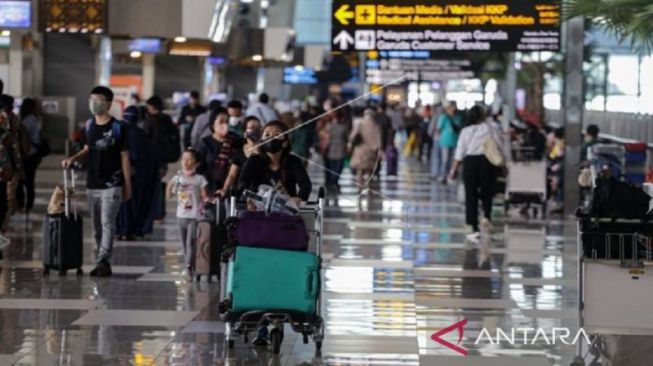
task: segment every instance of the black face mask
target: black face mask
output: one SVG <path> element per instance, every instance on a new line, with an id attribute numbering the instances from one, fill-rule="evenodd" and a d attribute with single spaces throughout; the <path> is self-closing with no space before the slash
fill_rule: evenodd
<path id="1" fill-rule="evenodd" d="M 248 133 L 247 131 L 245 137 L 254 142 L 259 142 L 261 137 L 261 135 L 260 131 L 249 131 Z"/>
<path id="2" fill-rule="evenodd" d="M 283 140 L 280 140 L 275 138 L 275 139 L 270 140 L 263 144 L 262 148 L 265 152 L 272 153 L 277 153 L 283 150 Z"/>

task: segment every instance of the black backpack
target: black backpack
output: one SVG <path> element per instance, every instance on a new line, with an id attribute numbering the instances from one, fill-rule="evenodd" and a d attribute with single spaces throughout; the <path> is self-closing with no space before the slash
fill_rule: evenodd
<path id="1" fill-rule="evenodd" d="M 592 202 L 589 215 L 593 217 L 621 219 L 644 219 L 649 209 L 649 204 L 651 197 L 641 188 L 636 186 L 629 182 L 620 180 L 613 177 L 600 177 L 596 179 L 596 185 L 593 191 Z"/>
<path id="2" fill-rule="evenodd" d="M 161 121 L 162 125 L 160 126 L 161 130 L 161 146 L 163 154 L 163 158 L 165 162 L 169 163 L 173 163 L 177 162 L 180 158 L 181 154 L 181 141 L 179 129 L 173 124 L 171 120 L 167 119 Z"/>

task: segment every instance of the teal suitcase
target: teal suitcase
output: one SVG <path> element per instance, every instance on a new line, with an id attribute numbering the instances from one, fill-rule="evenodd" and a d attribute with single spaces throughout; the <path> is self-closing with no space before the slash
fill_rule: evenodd
<path id="1" fill-rule="evenodd" d="M 315 314 L 316 302 L 320 292 L 319 257 L 313 253 L 245 247 L 237 247 L 235 256 L 229 264 L 227 280 L 227 293 L 231 300 L 231 312 L 243 312 L 255 310 L 285 310 L 302 312 L 311 314 Z"/>

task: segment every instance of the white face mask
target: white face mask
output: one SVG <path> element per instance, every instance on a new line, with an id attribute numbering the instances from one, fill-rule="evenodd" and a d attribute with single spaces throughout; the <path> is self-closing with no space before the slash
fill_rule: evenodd
<path id="1" fill-rule="evenodd" d="M 233 117 L 229 117 L 229 125 L 233 127 L 238 126 L 241 122 L 242 121 L 241 117 L 237 117 L 231 116 Z"/>

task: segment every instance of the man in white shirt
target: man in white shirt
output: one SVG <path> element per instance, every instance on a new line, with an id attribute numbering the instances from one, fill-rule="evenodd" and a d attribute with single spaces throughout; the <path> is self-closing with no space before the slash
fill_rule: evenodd
<path id="1" fill-rule="evenodd" d="M 261 122 L 263 126 L 269 122 L 273 120 L 277 120 L 279 118 L 277 112 L 272 108 L 268 105 L 269 101 L 269 96 L 265 93 L 261 93 L 258 98 L 258 102 L 251 104 L 247 110 L 246 116 L 256 116 Z"/>

